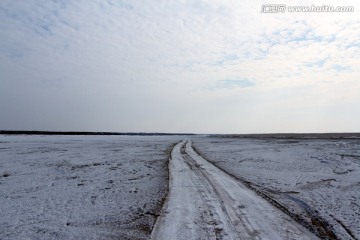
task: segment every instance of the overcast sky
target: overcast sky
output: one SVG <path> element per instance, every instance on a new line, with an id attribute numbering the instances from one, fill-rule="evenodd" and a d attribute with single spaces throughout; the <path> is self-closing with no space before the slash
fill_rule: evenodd
<path id="1" fill-rule="evenodd" d="M 143 0 L 124 1 L 118 0 L 0 0 L 0 129 L 9 130 L 100 131 L 227 133 L 310 132 L 343 132 L 360 131 L 360 1 L 298 1 L 284 0 L 275 2 L 290 5 L 312 5 L 355 6 L 355 13 L 261 13 L 261 5 L 271 1 L 247 0 Z"/>

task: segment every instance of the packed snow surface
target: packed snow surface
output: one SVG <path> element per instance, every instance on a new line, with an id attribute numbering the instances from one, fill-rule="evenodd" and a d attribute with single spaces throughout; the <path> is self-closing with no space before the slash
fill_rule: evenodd
<path id="1" fill-rule="evenodd" d="M 195 152 L 191 146 L 191 141 L 185 141 L 176 145 L 172 152 L 170 164 L 170 191 L 161 216 L 157 222 L 152 235 L 152 239 L 241 239 L 318 239 L 313 234 L 249 189 L 234 178 L 207 161 Z"/>

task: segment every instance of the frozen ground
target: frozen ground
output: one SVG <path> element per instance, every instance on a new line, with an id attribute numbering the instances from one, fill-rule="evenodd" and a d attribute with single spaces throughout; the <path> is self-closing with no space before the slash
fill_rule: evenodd
<path id="1" fill-rule="evenodd" d="M 265 139 L 219 138 L 203 138 L 195 137 L 193 140 L 195 148 L 208 160 L 237 178 L 264 197 L 315 232 L 317 231 L 323 238 L 360 239 L 360 140 L 352 139 L 340 139 L 336 140 L 326 139 Z"/>
<path id="2" fill-rule="evenodd" d="M 190 141 L 180 143 L 185 136 L 12 136 L 0 135 L 0 239 L 149 239 L 151 234 L 153 239 L 192 239 L 197 236 L 201 239 L 301 239 L 316 238 L 288 217 L 288 215 L 323 239 L 360 239 L 360 140 L 270 139 L 218 138 L 192 136 Z M 170 193 L 166 196 L 168 185 L 168 160 L 171 150 L 170 171 Z M 155 225 L 156 218 L 160 215 Z"/>
<path id="3" fill-rule="evenodd" d="M 148 239 L 157 216 L 167 192 L 168 182 L 168 154 L 166 150 L 171 148 L 171 144 L 179 142 L 182 137 L 170 136 L 157 137 L 94 136 L 10 136 L 0 135 L 0 240 L 30 239 Z"/>

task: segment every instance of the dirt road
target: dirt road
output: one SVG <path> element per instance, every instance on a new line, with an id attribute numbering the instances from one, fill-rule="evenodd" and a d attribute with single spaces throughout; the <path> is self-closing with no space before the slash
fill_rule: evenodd
<path id="1" fill-rule="evenodd" d="M 250 239 L 319 239 L 302 226 L 297 223 L 288 216 L 249 189 L 236 179 L 215 166 L 196 153 L 192 147 L 191 140 L 184 140 L 176 145 L 172 151 L 169 167 L 170 175 L 170 190 L 160 216 L 157 221 L 152 233 L 152 239 Z"/>

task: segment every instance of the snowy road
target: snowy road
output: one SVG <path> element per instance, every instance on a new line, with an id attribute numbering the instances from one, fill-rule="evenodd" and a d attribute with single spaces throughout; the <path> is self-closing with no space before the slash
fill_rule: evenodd
<path id="1" fill-rule="evenodd" d="M 247 188 L 240 182 L 203 158 L 193 150 L 190 139 L 176 145 L 172 152 L 169 166 L 170 176 L 170 190 L 161 214 L 156 223 L 152 233 L 152 239 L 317 239 L 317 237 L 252 191 Z"/>

